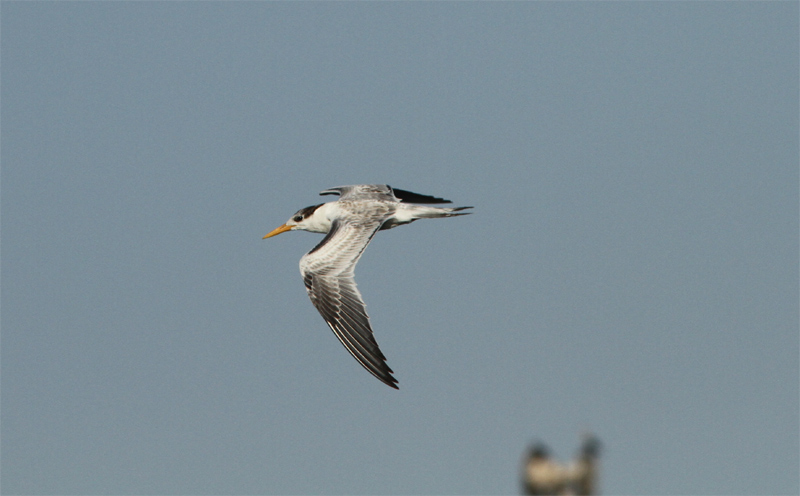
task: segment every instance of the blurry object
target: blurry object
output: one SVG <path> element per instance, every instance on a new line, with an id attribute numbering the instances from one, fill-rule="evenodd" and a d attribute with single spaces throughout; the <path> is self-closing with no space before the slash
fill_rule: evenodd
<path id="1" fill-rule="evenodd" d="M 574 469 L 573 494 L 577 496 L 588 496 L 598 494 L 598 484 L 597 484 L 599 468 L 600 441 L 594 435 L 588 434 L 583 436 L 583 441 L 579 455 L 574 465 Z"/>
<path id="2" fill-rule="evenodd" d="M 529 495 L 554 495 L 565 494 L 571 479 L 570 469 L 552 459 L 548 448 L 542 442 L 536 442 L 530 449 L 525 463 L 523 484 L 524 494 Z"/>
<path id="3" fill-rule="evenodd" d="M 598 439 L 592 435 L 585 435 L 577 460 L 569 464 L 562 464 L 552 458 L 546 445 L 540 442 L 533 443 L 528 451 L 524 465 L 522 481 L 523 494 L 530 495 L 588 496 L 597 494 L 598 466 L 600 443 Z"/>

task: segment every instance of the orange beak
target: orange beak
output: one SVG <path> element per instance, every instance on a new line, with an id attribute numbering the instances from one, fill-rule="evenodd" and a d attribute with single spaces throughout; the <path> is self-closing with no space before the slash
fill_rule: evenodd
<path id="1" fill-rule="evenodd" d="M 289 226 L 285 224 L 284 224 L 279 227 L 275 229 L 263 237 L 262 239 L 266 239 L 277 235 L 290 230 L 292 229 L 292 226 Z"/>

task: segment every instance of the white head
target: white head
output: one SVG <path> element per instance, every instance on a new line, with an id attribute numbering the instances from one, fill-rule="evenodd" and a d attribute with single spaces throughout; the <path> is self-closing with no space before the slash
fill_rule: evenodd
<path id="1" fill-rule="evenodd" d="M 298 211 L 285 223 L 264 236 L 262 240 L 291 230 L 303 230 L 312 232 L 327 233 L 330 229 L 331 222 L 320 207 L 328 204 L 319 204 L 303 208 Z"/>

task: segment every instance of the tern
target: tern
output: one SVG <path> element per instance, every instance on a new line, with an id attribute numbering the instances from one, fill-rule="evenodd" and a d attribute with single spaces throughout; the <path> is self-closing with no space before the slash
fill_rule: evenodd
<path id="1" fill-rule="evenodd" d="M 289 220 L 263 237 L 269 238 L 287 231 L 300 230 L 326 234 L 322 241 L 300 259 L 300 271 L 308 294 L 313 304 L 339 340 L 356 360 L 375 377 L 390 387 L 398 389 L 397 381 L 374 337 L 363 299 L 354 281 L 354 269 L 364 250 L 377 232 L 413 222 L 417 219 L 451 217 L 469 214 L 462 211 L 473 207 L 448 208 L 425 206 L 429 204 L 453 203 L 448 200 L 393 188 L 387 185 L 350 185 L 323 190 L 319 195 L 340 195 L 337 201 L 310 206 L 297 211 Z"/>

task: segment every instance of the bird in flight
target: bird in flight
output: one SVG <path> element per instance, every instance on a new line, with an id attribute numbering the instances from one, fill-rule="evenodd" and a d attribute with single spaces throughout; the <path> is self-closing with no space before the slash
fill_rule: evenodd
<path id="1" fill-rule="evenodd" d="M 374 235 L 380 230 L 390 229 L 419 219 L 449 217 L 469 214 L 462 211 L 473 207 L 444 208 L 426 205 L 452 203 L 448 200 L 397 189 L 386 185 L 350 185 L 323 190 L 319 195 L 340 195 L 337 201 L 310 206 L 299 210 L 285 223 L 267 234 L 264 239 L 292 230 L 302 230 L 326 234 L 322 241 L 300 259 L 300 270 L 307 292 L 312 302 L 342 344 L 363 367 L 382 382 L 398 390 L 397 381 L 374 337 L 364 302 L 354 280 L 354 269 L 362 253 Z"/>

